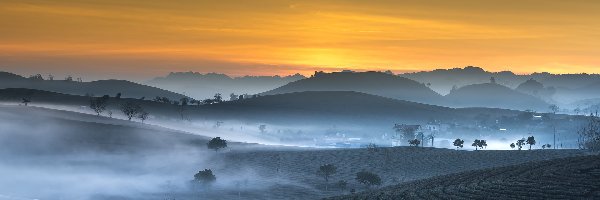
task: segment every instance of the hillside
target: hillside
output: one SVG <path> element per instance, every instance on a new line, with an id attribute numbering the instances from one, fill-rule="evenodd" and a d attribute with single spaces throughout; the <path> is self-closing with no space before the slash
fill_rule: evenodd
<path id="1" fill-rule="evenodd" d="M 144 98 L 151 99 L 157 96 L 166 97 L 173 99 L 180 99 L 186 96 L 158 88 L 123 80 L 103 80 L 88 82 L 83 82 L 60 80 L 46 80 L 27 78 L 6 72 L 0 72 L 0 89 L 9 88 L 24 88 L 42 90 L 56 92 L 66 94 L 78 95 L 82 96 L 87 95 L 94 95 L 99 96 L 106 95 L 115 96 L 120 92 L 124 98 Z"/>
<path id="2" fill-rule="evenodd" d="M 488 83 L 478 84 L 470 85 L 451 91 L 451 93 L 445 96 L 447 105 L 459 107 L 478 107 L 501 108 L 520 110 L 534 110 L 542 112 L 548 109 L 549 104 L 538 98 L 518 92 L 500 84 Z"/>
<path id="3" fill-rule="evenodd" d="M 465 172 L 406 183 L 352 195 L 342 196 L 329 199 L 596 199 L 600 198 L 600 167 L 600 156 L 584 156 L 534 162 L 511 166 Z"/>
<path id="4" fill-rule="evenodd" d="M 391 98 L 429 104 L 438 104 L 442 102 L 442 96 L 436 93 L 423 84 L 417 82 L 409 79 L 381 72 L 341 72 L 327 73 L 317 72 L 315 75 L 309 78 L 296 81 L 275 89 L 260 94 L 263 95 L 268 95 L 290 93 L 294 92 L 315 91 L 354 91 Z"/>
<path id="5" fill-rule="evenodd" d="M 251 76 L 233 77 L 223 74 L 211 73 L 203 74 L 195 72 L 172 72 L 166 76 L 154 78 L 146 83 L 149 85 L 166 89 L 180 93 L 185 94 L 197 99 L 213 98 L 214 94 L 219 93 L 223 95 L 228 100 L 231 93 L 239 95 L 244 94 L 255 94 L 270 90 L 284 85 L 291 82 L 306 78 L 299 74 L 287 76 Z"/>

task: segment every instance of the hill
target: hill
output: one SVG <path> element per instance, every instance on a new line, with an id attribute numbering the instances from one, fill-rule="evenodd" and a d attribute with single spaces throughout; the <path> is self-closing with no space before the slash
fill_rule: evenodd
<path id="1" fill-rule="evenodd" d="M 27 78 L 7 72 L 0 72 L 0 89 L 9 88 L 24 88 L 33 89 L 56 92 L 66 94 L 78 95 L 82 96 L 87 95 L 94 95 L 99 96 L 106 95 L 115 96 L 120 92 L 124 98 L 141 98 L 143 97 L 151 99 L 157 96 L 166 97 L 177 100 L 185 97 L 186 96 L 158 88 L 123 80 L 103 80 L 88 82 L 81 82 L 69 80 L 44 80 L 40 78 Z"/>
<path id="2" fill-rule="evenodd" d="M 275 89 L 260 94 L 263 95 L 269 95 L 309 91 L 353 91 L 385 97 L 429 104 L 438 104 L 442 102 L 442 96 L 434 92 L 425 85 L 409 79 L 382 72 L 339 72 L 327 73 L 317 72 L 312 77 L 296 81 Z"/>
<path id="3" fill-rule="evenodd" d="M 596 199 L 600 198 L 600 182 L 596 180 L 600 177 L 600 156 L 585 156 L 562 158 L 552 160 L 533 162 L 511 166 L 465 172 L 405 183 L 380 189 L 352 195 L 338 197 L 329 199 Z"/>
<path id="4" fill-rule="evenodd" d="M 455 90 L 451 91 L 451 93 L 445 96 L 447 105 L 459 107 L 477 107 L 502 108 L 520 110 L 531 110 L 544 111 L 548 110 L 549 104 L 538 98 L 518 92 L 500 84 L 490 83 L 486 83 L 482 84 L 477 84 L 465 86 Z"/>
<path id="5" fill-rule="evenodd" d="M 203 74 L 195 72 L 173 72 L 164 77 L 157 77 L 147 82 L 148 85 L 166 89 L 180 93 L 185 94 L 197 99 L 201 99 L 212 98 L 214 94 L 218 93 L 222 94 L 225 98 L 229 98 L 230 93 L 234 93 L 238 95 L 245 94 L 255 94 L 276 88 L 291 82 L 306 78 L 299 74 L 287 76 L 253 76 L 233 77 L 223 74 L 211 73 Z"/>

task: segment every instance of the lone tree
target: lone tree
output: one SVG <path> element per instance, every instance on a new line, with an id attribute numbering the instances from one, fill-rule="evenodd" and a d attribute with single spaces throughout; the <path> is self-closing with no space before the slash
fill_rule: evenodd
<path id="1" fill-rule="evenodd" d="M 264 125 L 259 125 L 259 129 L 261 133 L 265 133 L 266 129 L 266 125 L 262 124 Z"/>
<path id="2" fill-rule="evenodd" d="M 226 140 L 222 139 L 219 137 L 215 137 L 209 141 L 207 145 L 208 149 L 216 150 L 214 151 L 216 152 L 220 149 L 228 147 L 227 146 L 227 144 Z"/>
<path id="3" fill-rule="evenodd" d="M 109 97 L 108 95 L 104 95 L 104 96 L 96 98 L 92 98 L 90 101 L 90 107 L 98 116 L 103 112 L 105 111 L 108 104 Z"/>
<path id="4" fill-rule="evenodd" d="M 130 122 L 132 118 L 137 116 L 139 113 L 143 111 L 142 107 L 138 104 L 129 101 L 121 105 L 121 110 L 125 115 L 128 119 Z"/>
<path id="5" fill-rule="evenodd" d="M 31 99 L 29 98 L 22 98 L 22 103 L 26 106 L 28 106 L 29 103 L 31 103 Z"/>
<path id="6" fill-rule="evenodd" d="M 332 164 L 326 164 L 321 166 L 320 165 L 318 172 L 317 170 L 317 175 L 322 177 L 324 178 L 326 183 L 325 188 L 327 192 L 328 189 L 328 181 L 330 176 L 336 173 L 337 173 L 337 167 Z"/>
<path id="7" fill-rule="evenodd" d="M 453 145 L 456 147 L 457 151 L 459 147 L 462 148 L 463 148 L 464 140 L 458 139 L 456 139 L 453 143 Z"/>
<path id="8" fill-rule="evenodd" d="M 513 150 L 516 146 L 515 145 L 515 144 L 516 143 L 511 143 L 510 146 Z"/>
<path id="9" fill-rule="evenodd" d="M 372 186 L 377 185 L 381 185 L 381 178 L 376 174 L 362 170 L 362 171 L 357 173 L 355 179 L 360 183 L 365 185 L 369 188 Z"/>
<path id="10" fill-rule="evenodd" d="M 532 145 L 535 145 L 536 143 L 534 136 L 529 136 L 526 141 L 526 142 L 529 146 L 529 150 L 531 150 Z"/>
<path id="11" fill-rule="evenodd" d="M 518 148 L 518 150 L 521 150 L 523 145 L 527 144 L 524 142 L 527 140 L 523 139 L 521 139 L 517 141 L 516 145 Z"/>
<path id="12" fill-rule="evenodd" d="M 195 181 L 202 184 L 202 185 L 207 186 L 211 184 L 216 181 L 216 177 L 210 169 L 206 169 L 202 171 L 200 171 L 194 175 L 194 181 Z"/>
<path id="13" fill-rule="evenodd" d="M 417 147 L 421 142 L 417 139 L 411 139 L 413 140 L 408 140 L 410 146 L 414 146 Z"/>

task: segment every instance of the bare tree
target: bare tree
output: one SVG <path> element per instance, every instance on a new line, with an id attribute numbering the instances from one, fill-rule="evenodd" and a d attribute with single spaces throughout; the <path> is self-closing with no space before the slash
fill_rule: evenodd
<path id="1" fill-rule="evenodd" d="M 96 98 L 92 98 L 90 101 L 90 107 L 98 116 L 107 109 L 106 108 L 108 104 L 109 97 L 108 95 L 104 95 L 104 96 Z"/>
<path id="2" fill-rule="evenodd" d="M 140 111 L 137 117 L 141 120 L 142 123 L 146 120 L 148 119 L 149 113 L 143 110 L 141 111 Z"/>
<path id="3" fill-rule="evenodd" d="M 579 136 L 578 142 L 581 149 L 588 149 L 593 151 L 597 151 L 600 150 L 600 119 L 597 114 L 590 114 L 589 118 L 588 119 L 588 123 L 582 126 L 578 132 Z"/>

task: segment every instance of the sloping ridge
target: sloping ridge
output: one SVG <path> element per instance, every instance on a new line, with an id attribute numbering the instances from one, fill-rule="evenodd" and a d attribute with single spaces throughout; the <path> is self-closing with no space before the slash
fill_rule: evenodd
<path id="1" fill-rule="evenodd" d="M 420 102 L 428 104 L 438 104 L 442 101 L 442 96 L 436 93 L 424 85 L 410 79 L 380 72 L 335 72 L 333 73 L 318 73 L 309 78 L 296 81 L 270 91 L 265 92 L 260 95 L 269 95 L 309 91 L 354 91 L 391 98 L 416 102 Z"/>
<path id="2" fill-rule="evenodd" d="M 583 156 L 557 159 L 527 163 L 519 165 L 472 171 L 449 175 L 441 176 L 423 180 L 415 181 L 357 194 L 331 198 L 329 199 L 491 199 L 600 199 L 600 156 L 594 156 Z"/>
<path id="3" fill-rule="evenodd" d="M 92 94 L 98 96 L 107 95 L 114 96 L 118 93 L 122 93 L 122 97 L 133 98 L 138 98 L 145 97 L 150 99 L 156 96 L 162 96 L 178 100 L 186 96 L 176 93 L 158 88 L 140 84 L 124 80 L 103 80 L 88 82 L 82 82 L 59 80 L 37 80 L 26 78 L 6 72 L 0 72 L 0 89 L 11 88 L 24 88 L 33 89 L 56 92 L 65 94 L 80 95 Z"/>
<path id="4" fill-rule="evenodd" d="M 532 96 L 518 92 L 500 84 L 488 83 L 478 84 L 470 85 L 451 91 L 452 92 L 444 97 L 447 101 L 447 105 L 455 107 L 478 107 L 501 108 L 520 110 L 526 110 L 531 109 L 540 111 L 547 110 L 549 105 L 542 100 Z"/>

